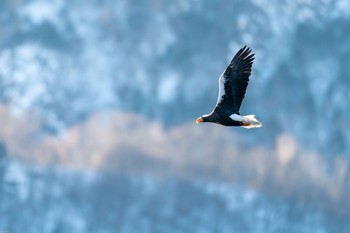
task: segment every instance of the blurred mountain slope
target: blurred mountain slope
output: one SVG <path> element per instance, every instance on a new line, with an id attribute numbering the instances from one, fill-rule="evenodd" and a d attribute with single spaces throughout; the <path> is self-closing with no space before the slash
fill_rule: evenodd
<path id="1" fill-rule="evenodd" d="M 31 114 L 18 118 L 12 116 L 11 110 L 5 107 L 0 107 L 0 118 L 5 122 L 0 131 L 0 141 L 4 144 L 4 149 L 11 159 L 18 160 L 34 166 L 60 167 L 69 170 L 119 173 L 134 176 L 148 175 L 157 178 L 164 178 L 206 182 L 233 183 L 252 188 L 259 192 L 282 199 L 291 203 L 296 203 L 327 212 L 333 215 L 349 217 L 350 201 L 350 171 L 347 161 L 341 156 L 336 157 L 332 163 L 319 154 L 303 149 L 292 136 L 285 134 L 279 136 L 276 140 L 276 146 L 271 149 L 263 146 L 251 147 L 238 136 L 232 134 L 228 128 L 221 128 L 205 125 L 199 128 L 192 124 L 183 124 L 169 130 L 163 127 L 160 122 L 151 121 L 133 114 L 109 112 L 95 114 L 81 123 L 68 128 L 63 135 L 52 135 L 42 132 L 40 124 L 36 124 Z"/>
<path id="2" fill-rule="evenodd" d="M 10 103 L 20 111 L 33 109 L 44 122 L 43 129 L 56 132 L 84 119 L 95 111 L 112 109 L 135 112 L 153 119 L 159 119 L 166 125 L 171 126 L 192 120 L 198 115 L 210 111 L 216 100 L 217 79 L 236 50 L 245 44 L 251 46 L 256 54 L 252 79 L 241 113 L 257 113 L 266 127 L 253 133 L 272 146 L 278 134 L 285 133 L 293 135 L 306 149 L 318 151 L 332 159 L 335 155 L 350 155 L 346 148 L 350 141 L 350 135 L 347 131 L 348 108 L 343 107 L 350 101 L 350 95 L 348 89 L 350 69 L 349 23 L 350 7 L 348 1 L 270 1 L 258 0 L 214 3 L 201 0 L 167 2 L 159 0 L 149 0 L 134 4 L 128 1 L 87 1 L 77 0 L 69 2 L 58 0 L 50 2 L 31 0 L 27 1 L 2 1 L 0 11 L 0 21 L 3 26 L 0 30 L 0 99 L 6 103 Z M 255 137 L 246 131 L 241 136 L 255 144 Z"/>
<path id="3" fill-rule="evenodd" d="M 215 183 L 194 183 L 183 180 L 161 179 L 155 179 L 145 176 L 129 176 L 113 173 L 97 173 L 90 171 L 79 172 L 66 169 L 35 167 L 29 167 L 17 162 L 7 160 L 5 175 L 0 177 L 1 182 L 6 181 L 7 185 L 0 190 L 7 201 L 0 204 L 0 226 L 10 232 L 18 232 L 25 231 L 29 233 L 43 231 L 47 233 L 64 232 L 118 232 L 122 233 L 143 232 L 230 232 L 234 231 L 251 233 L 262 232 L 279 232 L 283 231 L 294 232 L 347 232 L 350 228 L 348 221 L 335 218 L 332 215 L 300 205 L 294 205 L 279 199 L 267 197 L 259 193 L 239 187 Z"/>

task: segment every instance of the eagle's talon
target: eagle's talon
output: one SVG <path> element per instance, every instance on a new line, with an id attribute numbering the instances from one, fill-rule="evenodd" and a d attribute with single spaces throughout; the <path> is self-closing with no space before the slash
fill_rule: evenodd
<path id="1" fill-rule="evenodd" d="M 244 122 L 243 120 L 242 125 L 243 126 L 249 126 L 251 124 L 248 122 Z"/>

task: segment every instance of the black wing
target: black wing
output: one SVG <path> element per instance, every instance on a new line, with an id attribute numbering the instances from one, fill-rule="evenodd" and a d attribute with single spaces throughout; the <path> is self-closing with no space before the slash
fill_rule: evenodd
<path id="1" fill-rule="evenodd" d="M 250 54 L 252 50 L 248 47 L 245 46 L 239 50 L 230 63 L 224 72 L 219 79 L 219 91 L 218 100 L 214 111 L 222 113 L 226 115 L 230 115 L 234 113 L 239 114 L 239 110 L 243 99 L 245 94 L 252 68 L 252 64 L 254 59 L 254 54 Z"/>

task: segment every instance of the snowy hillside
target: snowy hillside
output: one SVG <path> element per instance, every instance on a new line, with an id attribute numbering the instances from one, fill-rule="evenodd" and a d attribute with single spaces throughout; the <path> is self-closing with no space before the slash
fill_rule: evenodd
<path id="1" fill-rule="evenodd" d="M 248 233 L 269 232 L 346 232 L 350 230 L 350 225 L 348 221 L 335 219 L 324 213 L 298 205 L 293 205 L 283 201 L 270 198 L 250 190 L 242 190 L 242 188 L 223 184 L 201 183 L 194 184 L 186 181 L 177 181 L 166 179 L 153 179 L 149 177 L 131 177 L 115 174 L 97 174 L 93 172 L 74 172 L 67 170 L 39 168 L 35 169 L 29 169 L 18 163 L 7 163 L 8 168 L 1 182 L 5 180 L 9 183 L 3 188 L 4 196 L 8 201 L 0 205 L 0 215 L 5 217 L 0 218 L 0 226 L 10 232 L 20 232 L 24 231 L 30 233 L 43 232 L 47 233 L 64 232 L 84 233 L 89 232 L 147 233 L 178 232 L 244 232 Z M 20 225 L 17 219 L 22 219 Z M 31 217 L 35 213 L 35 220 Z"/>
<path id="2" fill-rule="evenodd" d="M 220 1 L 200 0 L 146 0 L 142 1 L 80 0 L 3 0 L 0 4 L 0 232 L 45 232 L 49 233 L 88 232 L 154 233 L 191 232 L 277 232 L 350 232 L 350 134 L 348 129 L 350 94 L 350 1 L 346 0 L 224 0 Z M 218 78 L 236 51 L 244 45 L 250 46 L 255 54 L 251 80 L 241 110 L 242 114 L 255 114 L 264 126 L 257 130 L 223 127 L 211 124 L 195 125 L 195 118 L 211 111 L 217 99 Z"/>
<path id="3" fill-rule="evenodd" d="M 47 129 L 56 131 L 80 121 L 93 112 L 103 110 L 130 111 L 161 120 L 168 126 L 193 120 L 198 115 L 210 111 L 215 102 L 217 78 L 237 49 L 246 44 L 252 47 L 256 55 L 251 83 L 241 113 L 257 113 L 268 130 L 261 130 L 254 133 L 267 135 L 265 143 L 272 143 L 275 137 L 282 132 L 292 134 L 306 149 L 322 151 L 327 156 L 350 154 L 345 148 L 350 143 L 350 136 L 345 127 L 349 110 L 344 107 L 350 100 L 348 88 L 350 71 L 349 21 L 350 7 L 348 1 L 270 1 L 258 0 L 215 3 L 201 0 L 167 2 L 150 0 L 134 4 L 129 1 L 84 1 L 78 0 L 68 3 L 62 0 L 47 1 L 6 1 L 1 3 L 0 74 L 1 99 L 3 103 L 10 103 L 20 110 L 35 109 L 45 123 Z"/>

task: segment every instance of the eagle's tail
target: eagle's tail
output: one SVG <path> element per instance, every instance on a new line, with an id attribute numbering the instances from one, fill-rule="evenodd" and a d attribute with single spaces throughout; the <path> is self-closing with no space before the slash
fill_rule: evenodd
<path id="1" fill-rule="evenodd" d="M 260 127 L 262 126 L 261 122 L 260 122 L 256 119 L 254 114 L 250 115 L 242 116 L 243 120 L 243 123 L 242 127 L 247 128 L 251 128 Z"/>

